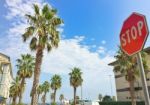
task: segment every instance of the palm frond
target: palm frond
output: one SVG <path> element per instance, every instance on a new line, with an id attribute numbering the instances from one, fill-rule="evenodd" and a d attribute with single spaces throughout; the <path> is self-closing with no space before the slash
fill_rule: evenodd
<path id="1" fill-rule="evenodd" d="M 47 50 L 48 52 L 51 51 L 52 47 L 50 43 L 47 42 Z"/>
<path id="2" fill-rule="evenodd" d="M 37 44 L 37 38 L 35 37 L 33 37 L 30 43 L 30 49 L 32 50 L 36 50 Z"/>
<path id="3" fill-rule="evenodd" d="M 54 26 L 57 26 L 63 23 L 63 20 L 59 19 L 61 18 L 56 17 L 52 19 L 51 22 Z"/>
<path id="4" fill-rule="evenodd" d="M 31 25 L 34 25 L 37 21 L 36 17 L 29 14 L 24 15 L 27 17 L 28 21 Z"/>
<path id="5" fill-rule="evenodd" d="M 44 6 L 42 10 L 42 14 L 45 15 L 50 11 L 48 4 L 44 5 Z"/>
<path id="6" fill-rule="evenodd" d="M 37 4 L 33 4 L 35 15 L 39 15 L 40 14 L 40 10 L 38 5 Z"/>
<path id="7" fill-rule="evenodd" d="M 35 28 L 33 26 L 29 26 L 31 27 L 26 28 L 26 30 L 24 34 L 22 36 L 24 43 L 28 38 L 29 40 L 30 36 L 34 34 Z"/>

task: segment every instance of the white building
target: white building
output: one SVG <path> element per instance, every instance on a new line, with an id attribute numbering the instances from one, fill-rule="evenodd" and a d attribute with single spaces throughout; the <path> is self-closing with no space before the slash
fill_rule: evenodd
<path id="1" fill-rule="evenodd" d="M 1 53 L 0 54 L 0 97 L 2 98 L 6 98 L 4 99 L 9 98 L 9 91 L 11 84 L 13 80 L 12 68 L 11 67 L 10 58 L 7 56 Z"/>
<path id="2" fill-rule="evenodd" d="M 118 73 L 114 72 L 115 76 L 116 88 L 117 96 L 117 100 L 120 101 L 130 101 L 131 99 L 131 97 L 129 91 L 130 87 L 129 89 L 129 84 L 125 79 L 124 75 L 123 75 L 120 73 Z M 136 100 L 139 101 L 140 101 L 144 100 L 144 96 L 142 88 L 142 86 L 140 78 L 135 82 L 134 87 L 135 85 L 135 90 Z M 146 50 L 144 51 L 148 53 L 148 56 L 146 57 L 149 68 L 150 66 L 150 47 L 147 48 L 143 50 Z M 148 72 L 147 77 L 147 82 L 149 93 L 150 95 L 150 72 Z M 108 65 L 114 66 L 116 66 L 114 65 L 118 62 L 116 61 L 111 63 Z"/>

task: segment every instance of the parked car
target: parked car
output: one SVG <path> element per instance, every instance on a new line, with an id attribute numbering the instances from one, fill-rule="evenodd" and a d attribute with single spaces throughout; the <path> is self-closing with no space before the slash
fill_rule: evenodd
<path id="1" fill-rule="evenodd" d="M 80 100 L 78 105 L 99 105 L 99 101 L 95 101 L 87 100 Z"/>

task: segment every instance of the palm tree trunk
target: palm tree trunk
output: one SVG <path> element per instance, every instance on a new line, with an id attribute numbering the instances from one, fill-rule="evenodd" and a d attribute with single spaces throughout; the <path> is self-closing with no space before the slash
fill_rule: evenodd
<path id="1" fill-rule="evenodd" d="M 130 93 L 132 105 L 136 105 L 135 95 L 134 82 L 134 73 L 132 69 L 130 70 L 128 70 L 128 78 L 129 76 L 128 80 L 130 88 Z"/>
<path id="2" fill-rule="evenodd" d="M 56 88 L 54 91 L 54 104 L 56 101 Z"/>
<path id="3" fill-rule="evenodd" d="M 22 78 L 21 85 L 21 90 L 19 96 L 19 103 L 17 104 L 22 103 L 22 97 L 23 91 L 25 80 L 25 78 Z"/>
<path id="4" fill-rule="evenodd" d="M 15 105 L 16 105 L 16 98 L 18 97 L 14 96 L 13 99 L 12 104 Z"/>
<path id="5" fill-rule="evenodd" d="M 43 100 L 43 105 L 45 105 L 46 99 L 46 93 L 44 93 Z"/>
<path id="6" fill-rule="evenodd" d="M 129 83 L 130 87 L 130 92 L 132 105 L 136 105 L 135 94 L 134 85 L 134 81 L 130 81 Z"/>
<path id="7" fill-rule="evenodd" d="M 39 48 L 37 51 L 36 56 L 36 60 L 34 72 L 34 78 L 32 90 L 31 95 L 32 95 L 31 104 L 32 105 L 37 105 L 37 99 L 38 101 L 37 96 L 37 89 L 39 82 L 39 80 L 41 69 L 42 60 L 43 56 L 43 52 L 42 48 Z"/>
<path id="8" fill-rule="evenodd" d="M 76 105 L 76 87 L 74 87 L 74 105 Z"/>
<path id="9" fill-rule="evenodd" d="M 38 94 L 38 98 L 37 102 L 39 102 L 39 98 L 40 94 Z"/>
<path id="10" fill-rule="evenodd" d="M 9 100 L 9 104 L 11 104 L 12 98 L 10 96 Z"/>

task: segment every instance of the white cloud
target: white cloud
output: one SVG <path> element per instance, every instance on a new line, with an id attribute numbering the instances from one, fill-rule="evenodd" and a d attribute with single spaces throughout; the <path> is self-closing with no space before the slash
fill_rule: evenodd
<path id="1" fill-rule="evenodd" d="M 83 68 L 85 71 L 90 70 L 88 71 L 98 70 L 98 68 L 101 68 L 100 72 L 101 71 L 105 70 L 108 66 L 107 67 L 107 63 L 112 61 L 112 57 L 108 56 L 103 57 L 105 58 L 100 58 L 99 54 L 96 52 L 91 52 L 89 51 L 89 47 L 85 45 L 81 45 L 80 42 L 80 38 L 78 39 L 67 39 L 61 40 L 60 44 L 58 49 L 53 50 L 50 54 L 45 53 L 44 62 L 47 62 L 45 63 L 43 63 L 43 68 L 44 72 L 56 73 L 65 74 L 69 73 L 70 69 L 71 68 L 75 66 Z M 106 59 L 110 59 L 106 61 Z M 48 61 L 50 63 L 47 63 Z M 55 60 L 56 62 L 53 61 Z M 102 48 L 101 46 L 100 48 Z"/>
<path id="2" fill-rule="evenodd" d="M 100 46 L 97 51 L 99 54 L 105 54 L 106 49 L 102 46 Z"/>
<path id="3" fill-rule="evenodd" d="M 102 44 L 106 44 L 106 41 L 104 40 L 101 41 Z"/>
<path id="4" fill-rule="evenodd" d="M 97 52 L 92 52 L 89 50 L 91 46 L 83 45 L 80 43 L 85 40 L 85 36 L 75 36 L 74 38 L 70 39 L 61 39 L 61 41 L 58 49 L 54 49 L 50 54 L 46 53 L 44 53 L 44 55 L 42 67 L 42 73 L 51 74 L 55 74 L 57 73 L 61 75 L 64 79 L 68 78 L 68 72 L 69 74 L 71 68 L 75 66 L 79 67 L 82 69 L 84 81 L 83 85 L 84 91 L 84 96 L 85 98 L 89 98 L 96 99 L 98 94 L 98 92 L 107 93 L 109 94 L 109 88 L 106 89 L 106 87 L 109 87 L 109 84 L 107 76 L 110 74 L 113 74 L 111 70 L 113 69 L 107 65 L 113 60 L 113 56 L 110 55 L 108 50 L 107 52 L 103 46 L 99 47 Z M 42 5 L 45 3 L 41 1 L 43 0 L 32 0 L 28 1 L 24 0 L 6 0 L 6 7 L 7 7 L 9 11 L 7 14 L 7 19 L 13 20 L 12 27 L 10 27 L 5 38 L 1 39 L 0 38 L 0 43 L 5 43 L 4 47 L 0 46 L 3 52 L 11 57 L 13 62 L 14 67 L 15 67 L 15 63 L 14 61 L 23 53 L 31 53 L 28 47 L 28 41 L 26 44 L 22 42 L 22 40 L 21 36 L 24 31 L 27 24 L 24 17 L 24 13 L 32 13 L 32 4 L 36 2 L 40 5 Z M 66 88 L 69 88 L 69 82 L 63 81 L 63 85 L 62 90 L 66 94 L 69 99 L 71 95 L 72 96 L 71 90 L 67 91 L 66 92 Z M 24 100 L 25 102 L 29 102 L 29 92 L 31 88 L 32 83 L 31 80 L 27 86 L 27 90 L 24 96 Z M 102 57 L 100 57 L 101 52 L 106 54 Z M 103 41 L 101 42 L 104 44 L 107 42 Z M 62 31 L 64 30 L 58 29 Z M 40 77 L 43 78 L 45 77 Z"/>
<path id="5" fill-rule="evenodd" d="M 90 46 L 93 48 L 94 48 L 98 47 L 95 45 Z"/>
<path id="6" fill-rule="evenodd" d="M 58 49 L 54 50 L 49 54 L 45 53 L 44 56 L 42 68 L 43 72 L 47 73 L 65 75 L 63 76 L 68 76 L 68 74 L 71 70 L 70 69 L 76 66 L 77 67 L 81 68 L 81 69 L 83 73 L 83 77 L 84 81 L 83 85 L 84 91 L 84 98 L 89 98 L 88 96 L 90 93 L 90 98 L 95 99 L 97 98 L 98 92 L 102 92 L 104 94 L 110 94 L 109 78 L 108 76 L 109 74 L 113 75 L 112 71 L 112 67 L 109 67 L 108 64 L 114 60 L 113 56 L 111 56 L 108 54 L 105 55 L 107 56 L 101 57 L 100 58 L 99 53 L 95 52 L 90 52 L 89 48 L 85 45 L 81 45 L 79 40 L 80 38 L 76 39 L 66 39 L 62 40 Z M 69 82 L 67 83 L 65 82 L 68 86 L 64 86 L 69 88 Z M 114 79 L 112 82 L 114 83 Z"/>
<path id="7" fill-rule="evenodd" d="M 22 18 L 26 15 L 25 14 L 29 13 L 33 13 L 33 9 L 32 8 L 34 3 L 39 4 L 37 5 L 41 6 L 45 3 L 42 2 L 42 0 L 28 0 L 30 1 L 24 0 L 4 0 L 6 1 L 6 5 L 5 5 L 9 11 L 6 16 L 7 19 L 11 19 L 16 18 L 21 19 L 23 22 L 24 19 Z"/>

